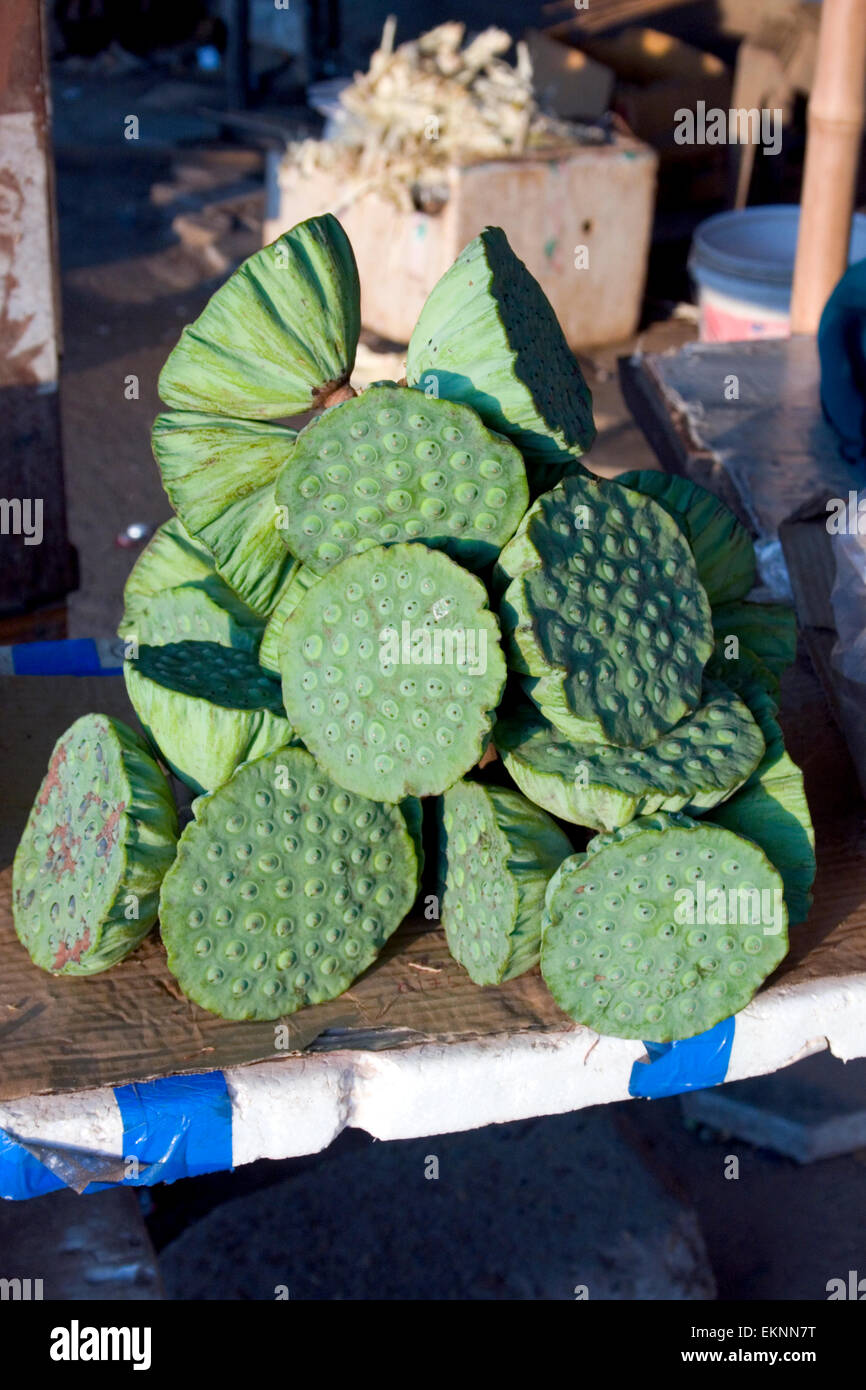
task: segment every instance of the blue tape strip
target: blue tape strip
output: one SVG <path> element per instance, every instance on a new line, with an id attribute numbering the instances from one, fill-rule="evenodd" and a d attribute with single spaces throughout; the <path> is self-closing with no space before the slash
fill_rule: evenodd
<path id="1" fill-rule="evenodd" d="M 645 1043 L 649 1063 L 638 1061 L 633 1065 L 628 1092 L 634 1097 L 655 1098 L 674 1095 L 690 1090 L 707 1088 L 725 1082 L 735 1030 L 735 1020 L 732 1016 L 706 1031 L 691 1038 L 666 1044 Z"/>
<path id="2" fill-rule="evenodd" d="M 232 1170 L 232 1111 L 225 1079 L 221 1071 L 182 1077 L 173 1077 L 114 1089 L 123 1122 L 123 1158 L 137 1160 L 122 1183 L 93 1182 L 84 1189 L 85 1195 L 117 1186 L 147 1186 L 211 1172 Z M 0 1199 L 22 1200 L 62 1189 L 67 1185 L 24 1147 L 0 1130 Z"/>
<path id="3" fill-rule="evenodd" d="M 15 645 L 11 648 L 13 668 L 16 675 L 78 675 L 114 675 L 122 673 L 122 666 L 102 666 L 97 645 L 93 638 L 82 638 L 62 641 L 35 642 Z"/>
<path id="4" fill-rule="evenodd" d="M 0 1199 L 19 1200 L 42 1195 L 63 1188 L 65 1184 L 45 1167 L 38 1159 L 0 1130 Z"/>
<path id="5" fill-rule="evenodd" d="M 126 1178 L 125 1185 L 149 1185 L 232 1168 L 232 1118 L 231 1103 L 224 1076 L 220 1071 L 184 1077 L 171 1077 L 114 1089 L 123 1122 L 123 1157 L 138 1160 L 139 1172 Z"/>

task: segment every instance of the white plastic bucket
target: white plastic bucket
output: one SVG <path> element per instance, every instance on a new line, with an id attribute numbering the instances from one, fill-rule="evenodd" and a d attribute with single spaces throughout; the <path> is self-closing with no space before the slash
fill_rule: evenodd
<path id="1" fill-rule="evenodd" d="M 697 288 L 699 315 L 699 334 L 701 341 L 735 341 L 787 337 L 790 333 L 790 302 L 800 209 L 798 205 L 771 205 L 718 214 L 701 223 L 695 231 L 687 267 Z M 866 258 L 866 215 L 854 214 L 849 261 Z"/>

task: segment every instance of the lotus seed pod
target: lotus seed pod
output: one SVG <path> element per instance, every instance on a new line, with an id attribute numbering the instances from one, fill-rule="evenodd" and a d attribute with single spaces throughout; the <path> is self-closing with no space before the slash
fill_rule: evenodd
<path id="1" fill-rule="evenodd" d="M 253 422 L 191 412 L 171 412 L 158 415 L 152 430 L 152 447 L 167 495 L 187 531 L 205 546 L 222 578 L 244 603 L 262 617 L 267 617 L 297 566 L 281 540 L 274 494 L 274 480 L 293 447 L 296 432 L 273 424 Z"/>
<path id="2" fill-rule="evenodd" d="M 789 942 L 781 879 L 762 851 L 751 842 L 708 822 L 683 824 L 684 817 L 666 825 L 660 815 L 647 824 L 640 819 L 604 838 L 602 847 L 589 848 L 586 857 L 566 860 L 550 881 L 545 899 L 541 971 L 559 1007 L 577 1022 L 606 1035 L 664 1043 L 696 1035 L 742 1009 L 784 957 Z"/>
<path id="3" fill-rule="evenodd" d="M 612 830 L 639 816 L 657 811 L 706 810 L 720 803 L 739 789 L 762 760 L 765 739 L 746 705 L 722 685 L 708 685 L 702 705 L 656 743 L 642 750 L 597 743 L 573 743 L 530 707 L 496 725 L 493 739 L 510 775 L 526 797 L 562 819 L 594 829 Z"/>
<path id="4" fill-rule="evenodd" d="M 780 688 L 779 677 L 747 647 L 738 642 L 729 655 L 726 650 L 727 644 L 724 639 L 717 639 L 714 652 L 705 668 L 705 678 L 720 681 L 736 692 L 751 706 L 750 694 L 757 687 L 769 695 L 777 711 L 778 709 Z"/>
<path id="5" fill-rule="evenodd" d="M 478 985 L 499 984 L 526 972 L 538 963 L 541 946 L 541 924 L 545 890 L 553 873 L 573 849 L 567 837 L 545 813 L 514 791 L 462 781 L 446 791 L 441 804 L 442 834 L 440 844 L 441 871 L 443 880 L 442 919 L 450 952 Z"/>
<path id="6" fill-rule="evenodd" d="M 513 439 L 526 461 L 531 492 L 538 493 L 558 481 L 590 447 L 595 435 L 590 392 L 543 289 L 512 250 L 502 229 L 489 227 L 468 244 L 428 297 L 409 342 L 406 381 L 427 395 L 462 402 L 476 410 L 487 426 Z"/>
<path id="7" fill-rule="evenodd" d="M 548 720 L 574 742 L 606 742 L 639 749 L 654 743 L 699 706 L 703 668 L 713 649 L 710 609 L 686 541 L 671 517 L 652 500 L 612 483 L 570 476 L 534 504 L 512 541 L 504 548 L 498 565 L 512 578 L 499 609 L 510 667 L 530 677 L 524 688 Z"/>
<path id="8" fill-rule="evenodd" d="M 267 622 L 259 648 L 259 663 L 267 671 L 279 679 L 283 650 L 283 638 L 286 621 L 306 592 L 321 578 L 307 566 L 299 564 L 281 593 L 276 605 Z"/>
<path id="9" fill-rule="evenodd" d="M 240 764 L 288 744 L 294 735 L 282 706 L 279 685 L 262 671 L 254 654 L 208 642 L 183 642 L 157 646 L 141 646 L 136 660 L 127 660 L 123 666 L 128 695 L 140 721 L 175 775 L 199 793 L 211 791 L 224 784 Z"/>
<path id="10" fill-rule="evenodd" d="M 286 748 L 243 765 L 220 790 L 194 804 L 195 817 L 180 837 L 176 862 L 165 878 L 160 903 L 160 925 L 169 967 L 186 995 L 203 1008 L 230 1020 L 274 1019 L 341 995 L 371 964 L 412 906 L 419 883 L 414 844 L 401 808 L 367 800 L 337 787 L 303 749 Z"/>
<path id="11" fill-rule="evenodd" d="M 529 504 L 524 460 L 511 442 L 485 428 L 474 411 L 453 401 L 420 398 L 418 393 L 397 387 L 372 386 L 361 395 L 321 414 L 302 430 L 276 484 L 276 499 L 286 518 L 284 541 L 294 555 L 322 575 L 347 556 L 387 542 L 416 540 L 442 549 L 461 564 L 479 569 L 492 563 L 515 530 Z"/>
<path id="12" fill-rule="evenodd" d="M 184 329 L 159 378 L 159 396 L 172 408 L 250 419 L 282 419 L 323 404 L 349 381 L 360 330 L 360 292 L 355 259 L 347 237 L 337 220 L 329 214 L 304 221 L 246 260 L 213 296 L 198 319 Z"/>
<path id="13" fill-rule="evenodd" d="M 754 654 L 779 679 L 796 658 L 797 642 L 796 614 L 787 604 L 741 602 L 721 605 L 713 609 L 712 619 L 717 641 L 721 643 L 733 636 L 737 638 L 741 648 Z"/>
<path id="14" fill-rule="evenodd" d="M 798 924 L 807 919 L 812 901 L 811 890 L 816 872 L 815 839 L 802 772 L 785 750 L 783 735 L 775 716 L 777 708 L 773 699 L 760 685 L 756 684 L 744 694 L 761 728 L 766 745 L 764 758 L 743 788 L 731 800 L 716 808 L 711 817 L 712 821 L 733 830 L 759 845 L 782 876 L 790 924 Z"/>
<path id="15" fill-rule="evenodd" d="M 151 540 L 141 553 L 128 577 L 124 590 L 124 615 L 118 629 L 119 637 L 136 639 L 143 643 L 147 639 L 139 635 L 141 609 L 168 590 L 195 584 L 243 626 L 256 625 L 259 621 L 256 616 L 232 591 L 216 572 L 212 557 L 201 543 L 189 536 L 179 519 L 174 517 L 158 528 Z"/>
<path id="16" fill-rule="evenodd" d="M 506 675 L 497 620 L 488 608 L 484 585 L 441 552 L 419 544 L 395 544 L 346 558 L 309 590 L 286 622 L 282 675 L 285 706 L 291 724 L 331 778 L 347 790 L 395 803 L 406 795 L 438 795 L 475 765 L 485 748 Z"/>
<path id="17" fill-rule="evenodd" d="M 403 813 L 407 828 L 412 838 L 415 849 L 419 877 L 424 872 L 425 862 L 425 854 L 423 830 L 423 809 L 422 802 L 417 797 L 409 796 L 400 801 L 400 808 Z"/>
<path id="18" fill-rule="evenodd" d="M 139 645 L 157 646 L 188 641 L 204 641 L 257 653 L 264 625 L 250 612 L 248 621 L 240 621 L 210 596 L 206 589 L 195 582 L 167 590 L 153 597 L 139 609 L 135 625 Z"/>
<path id="19" fill-rule="evenodd" d="M 616 476 L 617 483 L 654 499 L 677 523 L 685 536 L 694 556 L 699 577 L 712 607 L 744 598 L 754 586 L 756 579 L 755 553 L 751 537 L 727 506 L 712 493 L 687 478 L 654 470 L 637 470 Z"/>
<path id="20" fill-rule="evenodd" d="M 160 882 L 176 856 L 177 816 L 169 785 L 141 738 L 122 722 L 97 713 L 79 718 L 58 740 L 16 852 L 13 869 L 12 905 L 16 932 L 36 965 L 55 974 L 78 976 L 95 974 L 111 967 L 139 945 L 156 921 Z"/>

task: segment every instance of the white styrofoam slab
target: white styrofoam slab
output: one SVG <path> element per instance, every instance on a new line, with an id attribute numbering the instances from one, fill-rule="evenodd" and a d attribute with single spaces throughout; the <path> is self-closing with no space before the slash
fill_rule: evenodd
<path id="1" fill-rule="evenodd" d="M 361 1128 L 380 1140 L 403 1139 L 470 1129 L 627 1099 L 632 1066 L 645 1055 L 642 1043 L 599 1036 L 584 1027 L 560 1033 L 528 1033 L 375 1052 L 349 1050 L 268 1061 L 225 1071 L 233 1115 L 233 1163 L 237 1166 L 260 1159 L 300 1156 L 324 1150 L 345 1127 Z M 842 1061 L 866 1055 L 866 974 L 788 986 L 783 983 L 761 994 L 738 1016 L 727 1078 L 732 1081 L 777 1070 L 826 1047 Z M 62 1095 L 29 1097 L 0 1105 L 0 1128 L 25 1141 L 74 1147 L 122 1157 L 122 1119 L 111 1087 Z"/>

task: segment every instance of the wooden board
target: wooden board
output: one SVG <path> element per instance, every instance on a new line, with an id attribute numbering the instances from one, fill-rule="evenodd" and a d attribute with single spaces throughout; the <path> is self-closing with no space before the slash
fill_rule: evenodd
<path id="1" fill-rule="evenodd" d="M 823 418 L 820 403 L 820 366 L 815 340 L 806 336 L 783 340 L 728 343 L 697 343 L 668 353 L 620 358 L 620 376 L 624 397 L 665 470 L 687 476 L 718 494 L 758 538 L 776 535 L 782 522 L 820 497 L 847 495 L 862 484 L 862 471 L 843 459 L 835 433 Z"/>
<path id="2" fill-rule="evenodd" d="M 0 1100 L 111 1085 L 163 1075 L 223 1068 L 286 1056 L 274 1024 L 223 1022 L 183 999 L 166 968 L 163 950 L 155 936 L 111 972 L 85 980 L 55 978 L 35 968 L 14 934 L 9 905 L 10 870 L 0 873 Z M 478 989 L 449 957 L 440 927 L 416 914 L 404 923 L 373 968 L 339 1001 L 303 1010 L 287 1020 L 289 1048 L 376 1050 L 405 1047 L 424 1041 L 449 1041 L 501 1035 L 561 1033 L 573 1026 L 553 1002 L 537 970 L 497 988 Z M 866 876 L 863 872 L 863 805 L 842 740 L 828 715 L 822 691 L 807 660 L 802 658 L 784 681 L 784 724 L 791 755 L 803 766 L 818 837 L 819 873 L 815 907 L 808 923 L 794 932 L 791 953 L 771 983 L 833 979 L 866 972 Z M 5 701 L 1 748 L 11 790 L 3 806 L 3 859 L 7 861 L 53 744 L 69 720 L 89 706 L 131 719 L 120 679 L 49 680 L 12 678 L 0 684 Z M 584 843 L 576 829 L 575 845 Z"/>

